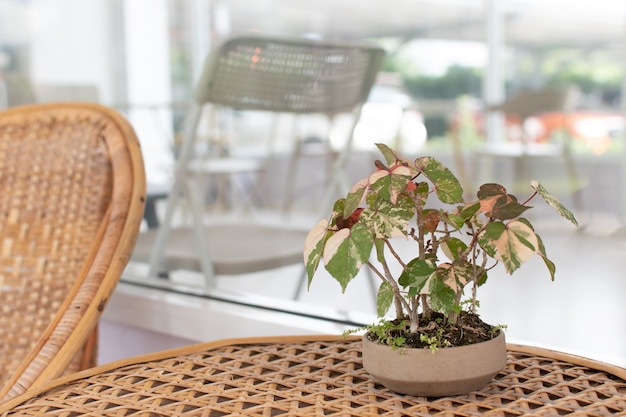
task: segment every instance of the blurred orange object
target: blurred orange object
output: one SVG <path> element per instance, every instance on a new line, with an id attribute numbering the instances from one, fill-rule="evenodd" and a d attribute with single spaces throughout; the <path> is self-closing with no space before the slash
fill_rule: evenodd
<path id="1" fill-rule="evenodd" d="M 542 114 L 533 118 L 535 123 L 539 123 L 542 129 L 536 130 L 537 134 L 530 139 L 535 142 L 544 142 L 549 140 L 552 135 L 560 130 L 565 129 L 574 139 L 584 141 L 589 148 L 595 153 L 599 154 L 606 151 L 615 137 L 624 132 L 624 115 L 618 112 L 580 111 L 576 111 L 566 115 L 560 112 L 551 112 Z M 532 122 L 531 119 L 526 122 Z"/>

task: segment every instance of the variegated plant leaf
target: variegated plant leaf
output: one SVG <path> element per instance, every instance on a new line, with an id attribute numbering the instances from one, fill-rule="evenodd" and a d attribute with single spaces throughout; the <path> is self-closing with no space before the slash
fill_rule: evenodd
<path id="1" fill-rule="evenodd" d="M 363 178 L 353 185 L 345 199 L 344 207 L 343 212 L 343 218 L 348 218 L 359 206 L 362 203 L 369 188 L 369 178 Z"/>
<path id="2" fill-rule="evenodd" d="M 451 171 L 438 161 L 431 157 L 421 157 L 415 160 L 415 167 L 420 171 L 432 182 L 435 187 L 438 198 L 444 203 L 453 204 L 463 202 L 463 190 L 459 181 Z"/>
<path id="3" fill-rule="evenodd" d="M 556 270 L 556 266 L 547 256 L 545 247 L 541 238 L 537 233 L 536 235 L 538 242 L 538 253 L 542 258 L 550 274 L 552 282 L 554 281 Z M 532 225 L 525 219 L 520 219 L 520 221 L 526 222 L 528 226 L 532 228 Z"/>
<path id="4" fill-rule="evenodd" d="M 356 275 L 362 266 L 368 261 L 372 248 L 374 239 L 368 229 L 364 225 L 356 223 L 352 228 L 345 228 L 338 231 L 327 239 L 323 251 L 323 256 L 326 269 L 340 284 L 344 292 L 347 285 Z"/>
<path id="5" fill-rule="evenodd" d="M 377 317 L 384 317 L 393 303 L 394 295 L 392 286 L 389 282 L 385 281 L 380 285 L 378 290 L 377 297 Z"/>
<path id="6" fill-rule="evenodd" d="M 502 262 L 507 273 L 511 274 L 533 255 L 539 251 L 539 241 L 534 231 L 526 222 L 518 220 L 513 220 L 509 222 L 496 239 L 490 238 L 489 240 L 495 251 L 494 257 L 498 260 Z M 495 236 L 490 228 L 497 227 L 498 223 L 492 223 L 487 227 L 486 234 L 492 234 Z"/>
<path id="7" fill-rule="evenodd" d="M 557 212 L 560 215 L 571 222 L 576 226 L 578 226 L 578 223 L 573 213 L 569 210 L 555 197 L 546 190 L 541 184 L 536 181 L 531 181 L 531 187 L 545 200 L 547 204 L 554 208 Z"/>
<path id="8" fill-rule="evenodd" d="M 445 284 L 444 280 L 447 280 L 448 276 L 447 271 L 438 269 L 429 281 L 429 293 L 431 306 L 434 310 L 444 312 L 444 314 L 448 314 L 454 307 L 456 296 L 455 291 L 449 286 Z"/>
<path id="9" fill-rule="evenodd" d="M 422 290 L 428 279 L 435 271 L 436 267 L 433 260 L 429 259 L 423 260 L 424 259 L 415 258 L 409 262 L 402 272 L 398 279 L 398 283 L 402 286 L 406 288 L 408 287 L 415 288 L 418 292 Z"/>
<path id="10" fill-rule="evenodd" d="M 361 212 L 359 222 L 367 226 L 373 233 L 376 238 L 383 238 L 404 237 L 407 233 L 409 223 L 414 214 L 414 207 L 410 199 L 406 197 L 400 197 L 395 204 L 385 201 L 379 201 L 375 208 L 366 209 Z"/>
<path id="11" fill-rule="evenodd" d="M 384 144 L 380 143 L 375 144 L 385 159 L 387 165 L 391 165 L 395 163 L 397 161 L 398 157 L 396 153 L 391 148 Z"/>
<path id="12" fill-rule="evenodd" d="M 369 176 L 369 185 L 373 192 L 377 194 L 381 198 L 394 204 L 395 204 L 399 195 L 407 189 L 411 182 L 411 172 L 409 168 L 405 166 L 398 166 L 391 170 L 379 170 Z"/>
<path id="13" fill-rule="evenodd" d="M 329 228 L 338 228 L 337 223 L 338 218 L 344 218 L 346 199 L 341 197 L 340 199 L 336 200 L 333 206 L 333 210 L 331 215 Z"/>
<path id="14" fill-rule="evenodd" d="M 436 272 L 439 279 L 441 279 L 443 283 L 457 293 L 461 292 L 468 283 L 473 281 L 473 275 L 474 269 L 472 265 L 466 262 L 456 262 L 454 263 L 444 263 L 439 265 Z M 479 276 L 481 271 L 477 270 L 476 271 Z"/>
<path id="15" fill-rule="evenodd" d="M 328 219 L 322 219 L 310 230 L 305 240 L 303 253 L 306 272 L 308 279 L 308 285 L 310 286 L 313 276 L 319 264 L 321 258 L 325 240 L 326 240 L 328 232 Z"/>
<path id="16" fill-rule="evenodd" d="M 395 151 L 386 145 L 381 143 L 377 143 L 375 144 L 385 159 L 386 163 L 389 168 L 392 172 L 396 167 L 400 166 L 404 166 L 408 167 L 411 171 L 411 176 L 413 177 L 417 174 L 417 170 L 415 168 L 408 159 L 400 157 Z M 374 163 L 378 166 L 378 162 Z"/>
<path id="17" fill-rule="evenodd" d="M 467 244 L 463 241 L 455 237 L 450 237 L 441 243 L 441 248 L 444 254 L 452 261 L 458 259 L 460 254 L 464 252 L 467 248 Z"/>

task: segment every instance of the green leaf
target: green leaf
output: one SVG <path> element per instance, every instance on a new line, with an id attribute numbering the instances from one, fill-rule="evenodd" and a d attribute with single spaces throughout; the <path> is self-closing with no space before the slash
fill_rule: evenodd
<path id="1" fill-rule="evenodd" d="M 463 202 L 463 190 L 459 181 L 449 169 L 444 166 L 438 161 L 431 157 L 421 157 L 415 160 L 415 166 L 420 171 L 433 183 L 438 197 L 441 202 L 451 204 Z"/>
<path id="2" fill-rule="evenodd" d="M 322 219 L 310 230 L 305 240 L 304 249 L 304 257 L 305 267 L 308 279 L 308 285 L 310 286 L 314 274 L 317 269 L 320 260 L 322 256 L 323 247 L 328 234 L 328 220 Z"/>
<path id="3" fill-rule="evenodd" d="M 416 189 L 412 191 L 414 192 L 416 196 L 418 196 L 423 205 L 425 204 L 427 200 L 430 193 L 430 188 L 428 183 L 426 182 L 420 182 L 416 184 Z"/>
<path id="4" fill-rule="evenodd" d="M 381 239 L 374 239 L 374 243 L 377 257 L 377 260 L 382 263 L 384 263 L 385 259 L 385 251 L 384 253 L 385 248 L 384 241 Z"/>
<path id="5" fill-rule="evenodd" d="M 492 222 L 487 225 L 485 230 L 480 234 L 478 238 L 478 242 L 480 246 L 486 253 L 490 257 L 495 258 L 496 254 L 496 248 L 493 242 L 497 241 L 506 228 L 505 224 L 501 222 Z"/>
<path id="6" fill-rule="evenodd" d="M 407 292 L 407 297 L 411 299 L 417 296 L 421 293 L 421 289 L 418 289 L 414 287 L 409 287 L 408 294 Z"/>
<path id="7" fill-rule="evenodd" d="M 342 229 L 335 233 L 327 239 L 323 251 L 323 257 L 326 263 L 326 269 L 340 284 L 344 292 L 347 284 L 355 277 L 362 266 L 368 261 L 373 245 L 373 238 L 369 231 L 366 227 L 360 224 L 356 224 L 350 229 Z"/>
<path id="8" fill-rule="evenodd" d="M 536 235 L 538 240 L 539 248 L 539 254 L 544 261 L 549 272 L 551 277 L 551 279 L 553 282 L 555 278 L 556 268 L 555 264 L 549 259 L 548 259 L 544 245 L 542 240 L 539 235 Z"/>
<path id="9" fill-rule="evenodd" d="M 429 289 L 431 306 L 434 310 L 448 314 L 454 308 L 456 295 L 453 289 L 446 285 L 444 283 L 437 272 L 430 281 Z"/>
<path id="10" fill-rule="evenodd" d="M 408 263 L 398 279 L 398 283 L 403 287 L 410 287 L 414 288 L 419 292 L 424 286 L 429 277 L 435 272 L 436 268 L 432 260 L 422 260 L 418 258 L 415 258 Z"/>
<path id="11" fill-rule="evenodd" d="M 557 212 L 561 216 L 568 220 L 576 226 L 578 226 L 578 223 L 573 213 L 569 210 L 555 197 L 546 190 L 541 184 L 536 181 L 532 181 L 531 184 L 532 188 L 545 200 L 547 204 L 554 208 Z"/>
<path id="12" fill-rule="evenodd" d="M 345 218 L 344 215 L 346 200 L 345 198 L 341 198 L 337 200 L 336 200 L 333 207 L 333 213 L 332 211 L 330 226 L 333 227 L 337 227 L 337 219 L 341 218 Z"/>
<path id="13" fill-rule="evenodd" d="M 356 183 L 351 189 L 346 197 L 344 204 L 343 213 L 343 218 L 348 218 L 359 206 L 363 200 L 368 190 L 369 178 L 364 178 Z"/>
<path id="14" fill-rule="evenodd" d="M 378 317 L 382 317 L 386 315 L 393 302 L 394 296 L 393 289 L 392 285 L 388 282 L 384 281 L 380 286 L 378 290 L 377 299 L 377 313 Z"/>
<path id="15" fill-rule="evenodd" d="M 457 214 L 451 213 L 445 213 L 442 209 L 441 214 L 441 218 L 448 224 L 456 229 L 460 229 L 464 226 L 465 222 L 465 218 Z"/>
<path id="16" fill-rule="evenodd" d="M 488 279 L 488 275 L 486 270 L 481 268 L 481 270 L 477 277 L 477 278 L 476 282 L 477 286 L 481 286 L 486 283 L 487 279 Z"/>
<path id="17" fill-rule="evenodd" d="M 391 148 L 384 144 L 380 143 L 375 144 L 385 159 L 387 164 L 387 165 L 391 165 L 395 163 L 398 158 L 397 155 Z"/>
<path id="18" fill-rule="evenodd" d="M 455 260 L 459 258 L 459 254 L 464 252 L 467 248 L 467 244 L 460 239 L 455 237 L 451 237 L 442 242 L 441 247 L 445 255 L 451 260 Z"/>
<path id="19" fill-rule="evenodd" d="M 487 225 L 485 232 L 485 237 L 491 240 L 495 240 L 499 239 L 502 234 L 506 229 L 506 225 L 504 223 L 500 222 L 492 222 Z"/>
<path id="20" fill-rule="evenodd" d="M 480 208 L 481 207 L 480 202 L 475 202 L 475 203 L 467 205 L 461 210 L 459 214 L 463 219 L 467 220 L 469 219 L 477 213 Z"/>

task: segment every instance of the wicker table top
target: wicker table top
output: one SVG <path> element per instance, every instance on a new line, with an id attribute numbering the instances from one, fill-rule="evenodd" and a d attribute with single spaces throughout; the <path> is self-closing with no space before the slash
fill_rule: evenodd
<path id="1" fill-rule="evenodd" d="M 200 344 L 120 361 L 82 372 L 55 382 L 43 389 L 30 392 L 0 407 L 0 415 L 40 416 L 75 415 L 120 416 L 313 416 L 441 415 L 460 416 L 488 415 L 497 416 L 540 415 L 626 415 L 626 370 L 621 368 L 549 350 L 510 345 L 507 365 L 488 386 L 471 394 L 444 398 L 413 397 L 394 394 L 374 382 L 361 366 L 360 343 L 357 339 L 313 336 L 241 339 Z"/>

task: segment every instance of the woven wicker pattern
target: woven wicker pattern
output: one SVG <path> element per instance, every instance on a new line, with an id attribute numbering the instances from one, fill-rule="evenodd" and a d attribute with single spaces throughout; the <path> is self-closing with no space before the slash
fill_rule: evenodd
<path id="1" fill-rule="evenodd" d="M 68 371 L 95 365 L 96 343 L 88 343 L 88 349 L 81 350 L 98 319 L 86 310 L 93 302 L 99 314 L 104 306 L 98 291 L 104 287 L 107 298 L 120 275 L 106 274 L 109 264 L 121 262 L 111 257 L 120 250 L 130 253 L 143 208 L 142 198 L 145 192 L 143 169 L 137 142 L 129 126 L 110 110 L 93 105 L 61 104 L 16 108 L 0 114 L 0 381 L 0 398 L 10 389 L 14 390 L 11 396 L 31 386 L 49 364 L 59 359 L 59 348 L 67 342 L 75 343 L 73 361 Z M 133 150 L 133 158 L 124 144 L 128 139 Z M 71 336 L 78 326 L 77 338 Z"/>
<path id="2" fill-rule="evenodd" d="M 148 415 L 153 416 L 315 416 L 409 416 L 431 415 L 464 416 L 490 415 L 496 416 L 549 415 L 626 415 L 626 381 L 610 373 L 566 360 L 566 356 L 539 349 L 532 352 L 509 350 L 509 361 L 505 369 L 484 389 L 467 395 L 432 399 L 398 395 L 390 392 L 373 381 L 361 366 L 360 341 L 336 339 L 303 341 L 301 337 L 287 341 L 276 341 L 272 343 L 241 343 L 223 346 L 199 345 L 183 351 L 177 350 L 161 359 L 152 358 L 144 363 L 112 366 L 97 374 L 72 381 L 34 397 L 11 404 L 13 409 L 1 416 L 83 415 L 114 416 Z M 625 377 L 626 370 L 615 368 Z"/>

